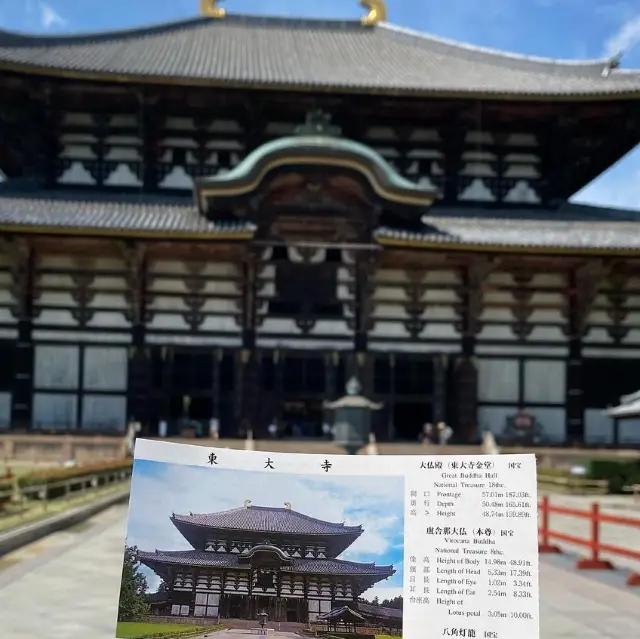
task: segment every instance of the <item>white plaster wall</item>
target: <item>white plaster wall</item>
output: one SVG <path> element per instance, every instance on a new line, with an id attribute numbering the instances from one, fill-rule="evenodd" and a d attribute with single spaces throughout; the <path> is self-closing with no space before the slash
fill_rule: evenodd
<path id="1" fill-rule="evenodd" d="M 437 339 L 456 340 L 460 340 L 460 335 L 455 329 L 453 323 L 449 324 L 433 323 L 428 323 L 421 332 L 419 338 L 422 340 Z"/>
<path id="2" fill-rule="evenodd" d="M 42 325 L 52 325 L 62 327 L 69 327 L 69 328 L 77 326 L 77 322 L 74 318 L 70 310 L 45 309 L 41 309 L 38 315 L 34 318 L 33 323 L 35 326 Z"/>
<path id="3" fill-rule="evenodd" d="M 153 260 L 149 266 L 149 271 L 152 275 L 163 276 L 161 275 L 178 276 L 188 276 L 190 273 L 188 266 L 185 262 L 178 260 Z M 202 270 L 198 273 L 203 276 L 220 277 L 239 277 L 240 272 L 237 266 L 233 263 L 217 262 L 209 262 L 201 264 Z"/>
<path id="4" fill-rule="evenodd" d="M 122 311 L 115 312 L 101 311 L 96 311 L 87 323 L 87 327 L 94 328 L 113 328 L 125 330 L 130 330 L 131 324 L 126 318 Z"/>
<path id="5" fill-rule="evenodd" d="M 460 340 L 448 342 L 412 341 L 399 342 L 397 341 L 389 342 L 382 339 L 370 339 L 368 345 L 370 351 L 384 353 L 419 353 L 423 354 L 430 353 L 438 353 L 455 354 L 460 352 Z"/>
<path id="6" fill-rule="evenodd" d="M 502 324 L 504 325 L 494 324 L 484 324 L 476 337 L 478 341 L 487 340 L 498 340 L 506 342 L 513 342 L 517 339 L 512 330 L 510 325 Z"/>
<path id="7" fill-rule="evenodd" d="M 601 327 L 597 327 L 589 326 L 587 334 L 583 338 L 583 344 L 607 344 L 612 343 L 612 339 L 607 332 L 606 328 Z"/>

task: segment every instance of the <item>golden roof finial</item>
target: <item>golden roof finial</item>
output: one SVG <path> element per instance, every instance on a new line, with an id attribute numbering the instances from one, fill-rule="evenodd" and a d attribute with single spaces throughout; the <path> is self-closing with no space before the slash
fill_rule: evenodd
<path id="1" fill-rule="evenodd" d="M 360 5 L 370 12 L 360 20 L 363 25 L 374 25 L 380 22 L 387 22 L 387 10 L 385 0 L 360 0 Z"/>
<path id="2" fill-rule="evenodd" d="M 209 17 L 216 18 L 223 18 L 226 14 L 226 10 L 217 6 L 221 0 L 200 0 L 200 13 Z"/>

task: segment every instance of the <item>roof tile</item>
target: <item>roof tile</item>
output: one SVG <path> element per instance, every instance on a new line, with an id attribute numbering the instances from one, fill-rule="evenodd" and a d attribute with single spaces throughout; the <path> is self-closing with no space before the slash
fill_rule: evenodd
<path id="1" fill-rule="evenodd" d="M 572 62 L 513 55 L 452 42 L 386 24 L 366 28 L 356 21 L 335 21 L 228 15 L 223 21 L 201 18 L 152 27 L 103 34 L 68 36 L 30 36 L 0 31 L 0 69 L 4 64 L 83 73 L 198 81 L 265 86 L 269 85 L 350 90 L 469 94 L 570 95 L 638 94 L 640 90 L 640 72 L 621 71 L 612 67 L 610 60 Z"/>
<path id="2" fill-rule="evenodd" d="M 273 508 L 253 506 L 248 506 L 216 513 L 204 514 L 176 515 L 172 518 L 174 522 L 216 528 L 271 533 L 327 534 L 331 535 L 354 534 L 358 535 L 362 533 L 362 526 L 346 526 L 342 523 L 333 523 L 320 520 L 286 508 Z"/>
<path id="3" fill-rule="evenodd" d="M 484 209 L 435 205 L 423 219 L 424 227 L 416 232 L 382 226 L 376 232 L 377 238 L 448 245 L 581 249 L 604 249 L 640 250 L 640 211 L 612 209 L 590 206 L 568 204 L 557 210 L 528 208 Z M 183 234 L 222 238 L 233 233 L 249 233 L 256 229 L 252 224 L 243 222 L 212 222 L 201 215 L 190 198 L 60 191 L 16 193 L 0 189 L 0 226 L 41 228 L 44 234 L 48 230 L 93 233 L 125 232 L 134 235 L 141 233 L 162 237 L 173 236 L 177 239 Z"/>
<path id="4" fill-rule="evenodd" d="M 293 559 L 291 565 L 282 567 L 285 571 L 315 574 L 371 575 L 384 577 L 391 576 L 395 571 L 393 566 L 377 566 L 373 563 L 361 563 L 335 559 Z M 239 565 L 239 555 L 191 550 L 185 551 L 162 551 L 158 550 L 154 552 L 138 552 L 138 558 L 144 565 L 157 564 L 169 564 L 199 567 L 234 567 Z"/>

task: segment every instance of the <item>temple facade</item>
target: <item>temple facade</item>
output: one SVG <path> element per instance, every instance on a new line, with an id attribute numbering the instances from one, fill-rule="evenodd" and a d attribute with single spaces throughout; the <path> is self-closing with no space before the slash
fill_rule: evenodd
<path id="1" fill-rule="evenodd" d="M 359 22 L 224 15 L 205 2 L 205 17 L 114 33 L 55 37 L 0 33 L 0 170 L 0 353 L 0 428 L 41 432 L 119 432 L 134 418 L 152 435 L 163 420 L 177 434 L 181 419 L 218 420 L 221 436 L 262 435 L 275 419 L 285 432 L 309 437 L 320 435 L 324 400 L 339 397 L 349 377 L 358 376 L 366 396 L 385 405 L 373 427 L 378 440 L 416 440 L 425 422 L 448 421 L 458 442 L 475 441 L 486 428 L 500 435 L 520 408 L 535 418 L 541 443 L 640 443 L 638 422 L 615 424 L 603 411 L 622 394 L 634 392 L 640 356 L 640 217 L 638 212 L 573 204 L 568 199 L 636 146 L 640 138 L 640 72 L 619 69 L 617 60 L 562 62 L 481 49 L 392 26 L 370 14 Z"/>
<path id="2" fill-rule="evenodd" d="M 211 514 L 172 515 L 171 522 L 194 549 L 186 551 L 172 551 L 138 552 L 138 560 L 160 576 L 167 588 L 158 602 L 155 596 L 152 606 L 156 614 L 178 616 L 212 617 L 253 620 L 259 613 L 266 612 L 270 621 L 281 622 L 308 623 L 320 615 L 345 605 L 357 606 L 358 597 L 369 588 L 396 573 L 393 566 L 380 566 L 343 560 L 337 558 L 364 532 L 361 526 L 350 526 L 322 521 L 295 511 L 287 504 L 282 508 L 257 507 L 246 501 L 243 507 Z"/>

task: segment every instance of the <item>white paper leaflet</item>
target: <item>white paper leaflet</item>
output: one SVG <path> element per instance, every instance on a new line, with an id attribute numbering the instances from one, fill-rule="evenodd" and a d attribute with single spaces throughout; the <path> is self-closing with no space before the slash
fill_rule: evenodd
<path id="1" fill-rule="evenodd" d="M 153 614 L 162 617 L 194 617 L 202 625 L 244 623 L 247 628 L 294 629 L 401 636 L 410 639 L 458 637 L 473 639 L 539 639 L 536 468 L 534 455 L 333 456 L 244 451 L 144 440 L 136 443 L 127 539 L 140 571 L 147 579 L 147 597 Z"/>

